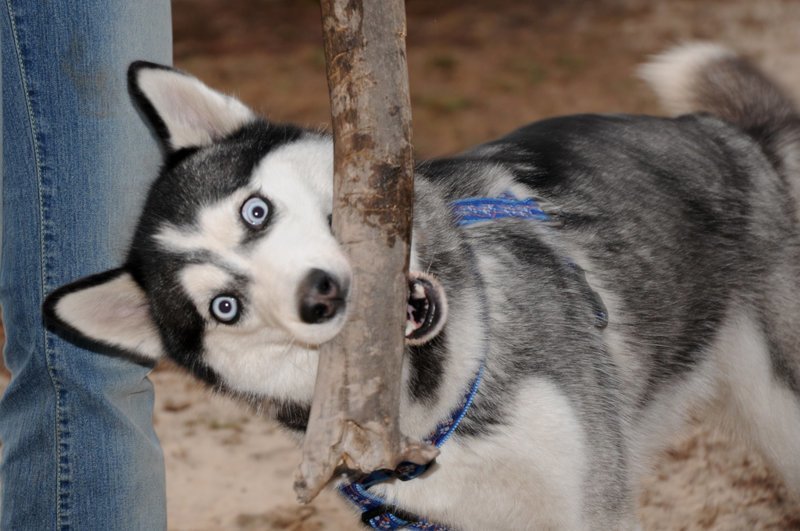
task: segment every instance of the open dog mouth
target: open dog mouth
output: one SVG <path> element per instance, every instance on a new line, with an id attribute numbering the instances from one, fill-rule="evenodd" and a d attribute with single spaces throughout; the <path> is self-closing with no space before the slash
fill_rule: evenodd
<path id="1" fill-rule="evenodd" d="M 408 281 L 409 289 L 405 335 L 407 342 L 411 344 L 421 344 L 431 339 L 440 331 L 444 323 L 446 303 L 441 286 L 432 277 L 419 273 L 410 273 Z"/>

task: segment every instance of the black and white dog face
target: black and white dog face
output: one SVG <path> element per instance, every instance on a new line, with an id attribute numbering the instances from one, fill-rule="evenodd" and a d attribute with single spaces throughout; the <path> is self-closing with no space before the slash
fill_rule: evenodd
<path id="1" fill-rule="evenodd" d="M 243 103 L 214 91 L 191 76 L 157 65 L 136 62 L 129 71 L 131 93 L 162 141 L 166 156 L 163 171 L 152 187 L 124 267 L 83 280 L 56 291 L 45 303 L 49 318 L 79 337 L 154 360 L 166 354 L 207 382 L 243 394 L 307 402 L 314 388 L 317 348 L 337 335 L 346 321 L 352 273 L 348 260 L 330 231 L 333 153 L 330 137 L 288 125 L 277 125 L 258 118 Z M 443 303 L 444 296 L 434 280 L 415 273 L 410 282 L 408 341 L 420 343 L 437 334 L 444 322 L 442 310 L 434 316 L 425 310 L 430 296 Z"/>

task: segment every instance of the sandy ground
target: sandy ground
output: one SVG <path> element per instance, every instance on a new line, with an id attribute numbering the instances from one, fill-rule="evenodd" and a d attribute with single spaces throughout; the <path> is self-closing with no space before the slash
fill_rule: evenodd
<path id="1" fill-rule="evenodd" d="M 164 449 L 168 481 L 169 528 L 173 530 L 264 529 L 306 530 L 351 528 L 354 519 L 350 511 L 336 495 L 327 491 L 309 506 L 301 506 L 294 500 L 292 488 L 293 475 L 300 458 L 296 442 L 272 422 L 252 414 L 239 404 L 218 395 L 214 396 L 182 374 L 168 370 L 156 372 L 153 377 L 157 390 L 157 402 L 154 422 Z"/>
<path id="2" fill-rule="evenodd" d="M 166 455 L 170 530 L 269 529 L 297 531 L 359 529 L 349 508 L 334 493 L 326 492 L 309 506 L 300 506 L 294 500 L 292 490 L 293 475 L 300 458 L 294 441 L 271 422 L 250 414 L 238 404 L 219 396 L 214 396 L 181 374 L 168 370 L 156 372 L 153 377 L 157 390 L 155 422 Z M 714 529 L 719 530 L 779 530 L 800 529 L 800 504 L 787 501 L 788 494 L 758 456 L 747 451 L 743 445 L 729 440 L 698 423 L 666 453 L 654 472 L 645 478 L 640 513 L 644 530 Z"/>
<path id="3" fill-rule="evenodd" d="M 690 39 L 714 39 L 733 45 L 756 58 L 793 93 L 800 96 L 800 2 L 788 0 L 673 1 L 617 0 L 548 2 L 544 0 L 479 2 L 410 0 L 408 43 L 416 151 L 420 158 L 459 150 L 543 116 L 579 112 L 658 112 L 653 98 L 633 77 L 634 66 L 646 56 L 672 43 Z M 170 530 L 325 530 L 357 529 L 354 517 L 337 497 L 327 492 L 309 506 L 296 505 L 291 485 L 299 454 L 294 442 L 269 421 L 224 398 L 212 395 L 170 367 L 161 367 L 152 377 L 158 391 L 154 421 L 166 455 Z M 328 123 L 328 106 L 317 7 L 314 1 L 242 0 L 174 0 L 175 64 L 204 78 L 214 86 L 237 95 L 272 118 L 323 126 Z M 644 481 L 639 513 L 645 530 L 695 530 L 800 529 L 800 503 L 793 501 L 761 459 L 738 443 L 713 432 L 701 418 L 686 434 L 679 437 Z M 9 377 L 0 373 L 0 390 Z"/>

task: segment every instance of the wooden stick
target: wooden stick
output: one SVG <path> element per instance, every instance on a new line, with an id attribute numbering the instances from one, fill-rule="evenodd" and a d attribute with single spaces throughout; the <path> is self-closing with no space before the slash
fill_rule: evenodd
<path id="1" fill-rule="evenodd" d="M 350 259 L 353 270 L 348 323 L 336 339 L 320 349 L 316 387 L 295 490 L 301 502 L 311 501 L 341 466 L 352 471 L 368 472 L 379 469 L 394 469 L 402 460 L 426 464 L 439 452 L 430 445 L 408 441 L 400 432 L 398 423 L 407 297 L 407 277 L 413 202 L 413 170 L 410 111 L 405 41 L 406 30 L 403 0 L 321 0 L 322 16 L 334 138 L 334 231 Z"/>

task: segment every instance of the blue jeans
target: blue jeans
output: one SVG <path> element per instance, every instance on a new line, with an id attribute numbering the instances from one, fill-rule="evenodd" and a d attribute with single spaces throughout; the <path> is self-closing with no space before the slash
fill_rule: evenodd
<path id="1" fill-rule="evenodd" d="M 165 490 L 163 456 L 152 426 L 153 390 L 147 375 L 151 367 L 77 348 L 42 328 L 41 305 L 45 295 L 68 281 L 120 264 L 149 180 L 156 176 L 160 157 L 157 146 L 130 103 L 126 87 L 126 67 L 134 59 L 171 62 L 171 19 L 167 0 L 4 0 L 0 9 L 2 40 L 2 131 L 3 137 L 0 269 L 0 298 L 6 330 L 5 362 L 13 376 L 0 404 L 0 439 L 2 443 L 0 524 L 3 530 L 72 529 L 76 530 L 161 529 L 166 527 Z"/>

